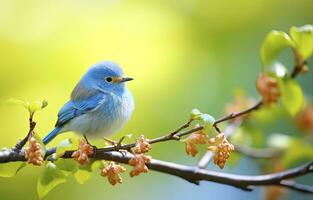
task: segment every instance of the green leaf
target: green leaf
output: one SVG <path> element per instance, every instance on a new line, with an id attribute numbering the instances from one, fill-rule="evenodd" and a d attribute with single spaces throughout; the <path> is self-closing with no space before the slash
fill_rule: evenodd
<path id="1" fill-rule="evenodd" d="M 21 106 L 27 109 L 28 109 L 28 102 L 26 101 L 24 101 L 20 99 L 10 98 L 12 99 L 8 99 L 6 102 L 7 105 L 16 105 Z"/>
<path id="2" fill-rule="evenodd" d="M 201 113 L 200 118 L 204 123 L 204 128 L 206 132 L 210 131 L 215 121 L 214 117 L 208 114 L 202 114 Z"/>
<path id="3" fill-rule="evenodd" d="M 212 126 L 213 125 L 215 121 L 214 117 L 208 114 L 201 114 L 200 117 L 203 122 L 207 124 Z"/>
<path id="4" fill-rule="evenodd" d="M 198 119 L 202 113 L 197 109 L 193 109 L 191 112 L 191 119 Z"/>
<path id="5" fill-rule="evenodd" d="M 105 165 L 105 161 L 101 160 L 95 160 L 91 165 L 91 170 L 94 171 L 94 170 L 103 168 Z"/>
<path id="6" fill-rule="evenodd" d="M 211 130 L 212 126 L 213 125 L 215 121 L 214 117 L 210 116 L 212 115 L 202 113 L 197 109 L 193 109 L 191 112 L 191 119 L 198 120 L 202 121 L 204 124 L 204 129 L 207 133 Z"/>
<path id="7" fill-rule="evenodd" d="M 41 109 L 45 108 L 48 104 L 48 101 L 47 100 L 43 100 L 42 103 Z"/>
<path id="8" fill-rule="evenodd" d="M 78 143 L 77 139 L 72 138 L 68 138 L 62 141 L 57 145 L 56 152 L 56 156 L 57 158 L 63 155 L 64 152 L 70 150 L 76 149 L 78 145 Z"/>
<path id="9" fill-rule="evenodd" d="M 291 36 L 291 37 L 295 43 L 296 48 L 297 52 L 301 55 L 302 59 L 306 60 L 307 59 L 313 54 L 313 26 L 311 25 L 304 25 L 306 26 L 298 27 L 291 27 L 289 32 Z"/>
<path id="10" fill-rule="evenodd" d="M 266 126 L 269 124 L 274 122 L 287 114 L 286 112 L 287 112 L 285 108 L 282 106 L 278 104 L 273 104 L 266 106 L 256 112 L 252 112 L 251 115 L 252 120 L 253 118 L 254 125 L 252 126 L 257 126 L 259 127 Z"/>
<path id="11" fill-rule="evenodd" d="M 26 163 L 24 162 L 11 162 L 7 163 L 1 163 L 0 166 L 0 177 L 12 177 L 16 175 L 19 170 L 26 166 Z"/>
<path id="12" fill-rule="evenodd" d="M 59 169 L 63 171 L 69 175 L 73 173 L 78 169 L 78 165 L 77 162 L 72 159 L 58 159 L 55 163 L 55 164 L 57 167 Z"/>
<path id="13" fill-rule="evenodd" d="M 60 184 L 66 182 L 66 177 L 67 177 L 66 173 L 56 167 L 56 165 L 51 162 L 48 162 L 39 177 L 37 185 L 37 192 L 40 199 L 41 199 L 47 195 L 51 190 Z"/>
<path id="14" fill-rule="evenodd" d="M 34 101 L 30 101 L 28 105 L 28 110 L 29 108 L 30 113 L 35 113 L 37 111 L 41 110 L 48 105 L 48 102 L 46 100 L 42 101 L 36 100 Z"/>
<path id="15" fill-rule="evenodd" d="M 77 168 L 79 169 L 74 173 L 74 176 L 76 180 L 79 184 L 83 184 L 88 180 L 91 178 L 92 174 L 92 170 L 90 165 L 81 165 Z"/>
<path id="16" fill-rule="evenodd" d="M 29 102 L 28 109 L 29 107 L 29 111 L 33 113 L 41 109 L 42 105 L 42 102 L 37 100 L 35 101 L 33 101 Z"/>
<path id="17" fill-rule="evenodd" d="M 299 85 L 296 81 L 290 78 L 288 78 L 281 81 L 280 82 L 280 89 L 282 93 L 282 100 L 283 104 L 288 112 L 289 112 L 291 116 L 295 116 L 302 108 L 304 104 L 304 98 L 301 87 Z"/>
<path id="18" fill-rule="evenodd" d="M 313 160 L 313 148 L 310 144 L 296 138 L 294 138 L 290 140 L 290 143 L 288 148 L 282 159 L 283 164 L 287 167 L 291 167 L 293 165 L 297 164 L 297 162 L 301 161 L 305 161 L 305 162 Z"/>
<path id="19" fill-rule="evenodd" d="M 7 105 L 15 105 L 22 106 L 27 109 L 28 109 L 30 113 L 35 113 L 35 112 L 44 108 L 48 105 L 48 102 L 45 100 L 41 101 L 37 100 L 33 101 L 25 101 L 20 99 L 10 98 L 12 99 L 8 99 L 6 102 Z"/>
<path id="20" fill-rule="evenodd" d="M 293 47 L 294 45 L 293 41 L 291 39 L 286 33 L 279 31 L 271 31 L 266 37 L 262 44 L 260 53 L 262 62 L 265 66 L 269 65 L 276 60 L 279 54 L 284 47 Z"/>

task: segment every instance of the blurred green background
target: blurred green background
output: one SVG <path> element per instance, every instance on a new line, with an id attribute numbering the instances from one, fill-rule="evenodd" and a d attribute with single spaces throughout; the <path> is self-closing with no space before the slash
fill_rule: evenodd
<path id="1" fill-rule="evenodd" d="M 6 106 L 5 101 L 12 97 L 27 99 L 47 99 L 50 105 L 43 111 L 37 113 L 35 119 L 38 124 L 36 130 L 42 137 L 51 130 L 55 123 L 58 110 L 69 97 L 71 90 L 90 65 L 102 60 L 113 60 L 122 65 L 125 73 L 136 80 L 128 84 L 135 97 L 136 107 L 133 117 L 124 129 L 112 138 L 114 139 L 133 132 L 134 136 L 144 134 L 149 138 L 155 137 L 173 130 L 188 119 L 190 110 L 195 107 L 216 117 L 223 115 L 224 105 L 232 100 L 234 88 L 243 88 L 248 94 L 257 98 L 254 83 L 261 66 L 259 59 L 259 47 L 266 34 L 273 29 L 288 31 L 289 27 L 293 25 L 298 26 L 313 23 L 313 4 L 311 0 L 248 0 L 226 1 L 186 0 L 130 1 L 120 0 L 26 1 L 0 0 L 0 122 L 0 147 L 13 145 L 26 134 L 28 128 L 26 111 L 20 108 Z M 77 184 L 73 178 L 53 190 L 45 199 L 49 200 L 58 199 L 150 199 L 263 199 L 264 195 L 262 188 L 249 193 L 226 186 L 206 182 L 197 187 L 178 178 L 154 172 L 130 179 L 125 172 L 123 184 L 113 187 L 103 178 L 96 174 L 84 185 Z M 28 166 L 14 178 L 0 178 L 0 200 L 37 199 L 36 182 L 40 171 L 37 167 Z M 180 163 L 195 164 L 197 159 L 186 156 L 183 143 L 168 142 L 154 146 L 151 155 L 158 159 L 169 160 Z M 243 174 L 256 174 L 260 173 L 254 160 L 242 159 L 237 166 L 228 168 L 224 171 Z M 298 79 L 306 92 L 312 95 L 312 72 Z M 309 199 L 313 197 L 291 192 L 286 198 L 293 199 Z M 291 54 L 287 52 L 285 61 L 288 66 L 292 66 Z M 65 133 L 59 140 L 70 135 Z"/>

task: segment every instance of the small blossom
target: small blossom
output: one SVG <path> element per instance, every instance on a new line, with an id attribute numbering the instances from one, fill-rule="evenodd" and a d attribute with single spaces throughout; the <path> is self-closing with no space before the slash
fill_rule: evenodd
<path id="1" fill-rule="evenodd" d="M 109 164 L 101 170 L 101 176 L 107 177 L 108 180 L 111 185 L 116 185 L 118 183 L 122 183 L 122 177 L 121 179 L 120 173 L 122 173 L 126 171 L 126 169 L 122 166 L 113 162 L 109 162 Z"/>
<path id="2" fill-rule="evenodd" d="M 296 121 L 298 126 L 303 132 L 308 133 L 313 133 L 313 106 L 308 106 L 297 116 Z"/>
<path id="3" fill-rule="evenodd" d="M 145 135 L 141 135 L 137 140 L 134 148 L 132 149 L 134 153 L 139 154 L 148 152 L 151 148 L 151 146 L 147 141 L 144 136 Z"/>
<path id="4" fill-rule="evenodd" d="M 148 172 L 148 166 L 147 168 L 146 163 L 149 163 L 151 161 L 151 157 L 143 154 L 136 154 L 129 160 L 128 164 L 132 166 L 133 166 L 133 168 L 130 173 L 130 175 L 131 177 L 139 175 L 140 173 L 144 173 Z"/>
<path id="5" fill-rule="evenodd" d="M 72 155 L 73 159 L 78 162 L 78 163 L 82 165 L 90 162 L 88 156 L 93 154 L 93 147 L 84 140 L 80 140 L 78 148 L 78 150 L 74 151 Z"/>
<path id="6" fill-rule="evenodd" d="M 37 166 L 39 166 L 43 164 L 43 160 L 44 160 L 41 154 L 41 146 L 39 142 L 33 137 L 32 136 L 29 140 L 29 146 L 25 151 L 25 157 L 27 160 L 27 162 Z"/>
<path id="7" fill-rule="evenodd" d="M 212 151 L 214 155 L 213 160 L 214 158 L 214 164 L 218 165 L 221 169 L 223 169 L 227 160 L 230 156 L 231 152 L 234 151 L 234 146 L 230 143 L 228 141 L 225 137 L 223 133 L 219 133 L 216 137 L 210 139 L 209 141 L 210 147 L 209 145 L 208 150 Z"/>
<path id="8" fill-rule="evenodd" d="M 239 111 L 245 110 L 251 107 L 255 104 L 255 100 L 251 98 L 249 98 L 242 94 L 238 95 L 236 95 L 234 100 L 226 105 L 225 108 L 225 114 L 228 115 L 232 113 L 241 112 Z M 241 120 L 245 119 L 248 115 L 244 115 L 237 117 L 231 120 L 237 121 L 236 120 L 242 121 Z"/>
<path id="9" fill-rule="evenodd" d="M 256 86 L 259 93 L 262 97 L 262 102 L 265 104 L 269 104 L 277 102 L 279 97 L 280 97 L 280 91 L 278 87 L 278 83 L 276 79 L 267 75 L 263 73 L 259 75 L 256 84 Z"/>
<path id="10" fill-rule="evenodd" d="M 199 130 L 199 131 L 193 133 L 188 136 L 184 141 L 186 146 L 185 147 L 186 153 L 189 155 L 195 156 L 198 152 L 196 145 L 199 144 L 205 144 L 207 140 L 207 136 L 203 130 Z"/>

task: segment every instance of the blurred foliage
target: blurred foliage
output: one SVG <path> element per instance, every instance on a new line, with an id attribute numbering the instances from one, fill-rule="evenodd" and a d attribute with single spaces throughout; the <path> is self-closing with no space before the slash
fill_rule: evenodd
<path id="1" fill-rule="evenodd" d="M 24 162 L 12 162 L 8 163 L 5 163 L 0 165 L 0 177 L 11 177 L 15 176 L 20 169 L 26 166 L 26 163 Z"/>
<path id="2" fill-rule="evenodd" d="M 284 47 L 289 46 L 293 47 L 294 45 L 293 41 L 290 38 L 287 34 L 281 31 L 271 31 L 267 36 L 265 40 L 262 45 L 261 50 L 261 56 L 262 62 L 266 65 L 273 63 L 278 56 L 281 51 Z"/>
<path id="3" fill-rule="evenodd" d="M 295 44 L 296 48 L 303 59 L 307 59 L 312 55 L 313 51 L 313 27 L 309 25 L 305 25 L 307 26 L 297 27 L 291 27 L 290 32 L 290 34 Z"/>
<path id="4" fill-rule="evenodd" d="M 271 29 L 286 31 L 290 36 L 277 37 L 292 39 L 295 44 L 289 45 L 283 38 L 278 48 L 271 50 L 270 56 L 261 56 L 261 60 L 265 65 L 264 69 L 272 70 L 279 77 L 280 68 L 291 71 L 293 64 L 292 52 L 283 46 L 294 46 L 305 60 L 312 53 L 309 27 L 293 28 L 288 32 L 289 27 L 313 23 L 312 6 L 311 0 L 288 1 L 276 0 L 258 0 L 254 1 L 242 0 L 231 2 L 225 0 L 213 1 L 200 0 L 164 1 L 125 1 L 121 0 L 91 1 L 14 1 L 0 0 L 0 48 L 1 58 L 0 89 L 1 131 L 2 135 L 0 146 L 13 146 L 19 138 L 24 137 L 28 129 L 27 116 L 21 109 L 5 106 L 4 102 L 8 99 L 14 97 L 33 100 L 40 99 L 48 99 L 50 103 L 44 112 L 36 113 L 35 119 L 38 123 L 36 130 L 40 136 L 44 136 L 54 125 L 58 110 L 67 99 L 75 83 L 91 64 L 101 60 L 114 60 L 121 64 L 125 72 L 136 80 L 128 85 L 135 96 L 136 110 L 131 120 L 124 129 L 112 139 L 119 138 L 123 135 L 130 133 L 137 135 L 144 133 L 149 139 L 174 129 L 188 118 L 189 111 L 195 107 L 216 117 L 221 116 L 224 105 L 233 98 L 232 92 L 236 87 L 244 89 L 247 94 L 257 97 L 254 84 L 257 74 L 261 70 L 258 51 L 262 41 Z M 206 199 L 209 193 L 211 199 L 232 199 L 236 196 L 241 199 L 261 199 L 262 195 L 255 193 L 244 194 L 239 191 L 213 184 L 204 184 L 196 188 L 178 179 L 164 175 L 152 173 L 132 180 L 126 179 L 123 184 L 113 189 L 102 179 L 93 178 L 81 187 L 69 179 L 67 183 L 51 192 L 46 199 L 81 199 L 90 198 L 90 193 L 95 198 L 106 198 L 127 199 L 138 196 L 139 191 L 153 199 L 191 198 Z M 288 112 L 283 104 L 288 105 L 300 100 L 287 97 L 277 106 L 272 106 L 255 113 L 242 127 L 242 142 L 254 146 L 262 147 L 267 146 L 268 136 L 274 132 L 283 134 L 293 141 L 307 140 L 308 146 L 303 154 L 298 147 L 287 152 L 304 155 L 310 151 L 312 136 L 305 136 L 297 129 L 290 114 L 295 115 L 301 108 L 300 104 Z M 39 172 L 38 168 L 27 166 L 22 173 L 11 179 L 0 178 L 0 199 L 25 199 L 19 194 L 27 194 L 28 199 L 36 199 L 35 187 Z M 194 164 L 195 160 L 189 158 L 182 153 L 183 144 L 161 144 L 150 152 L 153 157 L 177 162 Z M 309 103 L 311 98 L 312 71 L 298 79 Z M 243 169 L 256 167 L 254 161 L 244 160 L 236 166 L 241 174 L 247 173 Z M 74 136 L 70 133 L 59 137 L 50 145 L 55 145 L 66 138 Z M 308 198 L 303 195 L 291 193 L 288 198 Z M 286 90 L 298 90 L 293 83 Z M 185 189 L 194 190 L 191 194 L 181 193 Z M 287 163 L 299 164 L 300 160 L 291 161 Z M 59 175 L 60 180 L 52 184 L 61 183 L 63 175 Z M 12 166 L 13 171 L 7 173 L 14 175 L 16 168 Z M 65 169 L 71 171 L 71 166 L 66 167 L 60 164 Z M 304 145 L 296 142 L 293 147 Z M 140 185 L 146 186 L 143 193 Z M 284 141 L 274 139 L 280 143 Z"/>
<path id="5" fill-rule="evenodd" d="M 282 101 L 285 107 L 289 113 L 290 115 L 295 116 L 300 112 L 303 107 L 304 103 L 304 98 L 301 87 L 300 86 L 297 82 L 289 78 L 284 79 L 286 80 L 282 80 L 280 88 L 281 89 L 282 97 Z"/>
<path id="6" fill-rule="evenodd" d="M 41 101 L 37 100 L 33 101 L 25 101 L 18 99 L 17 99 L 12 98 L 6 101 L 7 105 L 16 105 L 21 106 L 27 109 L 32 116 L 36 111 L 37 111 L 41 110 L 47 106 L 48 104 L 49 103 L 45 100 Z"/>
<path id="7" fill-rule="evenodd" d="M 205 133 L 210 133 L 213 128 L 212 128 L 215 121 L 214 117 L 209 114 L 203 113 L 202 113 L 197 109 L 192 109 L 191 114 L 191 118 L 192 120 L 196 120 L 202 122 L 205 130 L 207 132 Z"/>

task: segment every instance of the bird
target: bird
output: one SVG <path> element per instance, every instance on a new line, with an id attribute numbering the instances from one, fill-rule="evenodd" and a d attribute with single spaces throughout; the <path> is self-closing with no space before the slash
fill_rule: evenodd
<path id="1" fill-rule="evenodd" d="M 70 95 L 70 100 L 64 104 L 58 113 L 58 118 L 54 129 L 43 138 L 43 143 L 47 144 L 59 134 L 70 131 L 76 133 L 85 137 L 88 143 L 88 139 L 100 139 L 112 135 L 122 128 L 130 118 L 134 109 L 134 99 L 131 93 L 126 86 L 126 82 L 133 80 L 133 78 L 124 76 L 123 70 L 117 63 L 110 61 L 102 61 L 91 66 L 78 82 Z"/>

